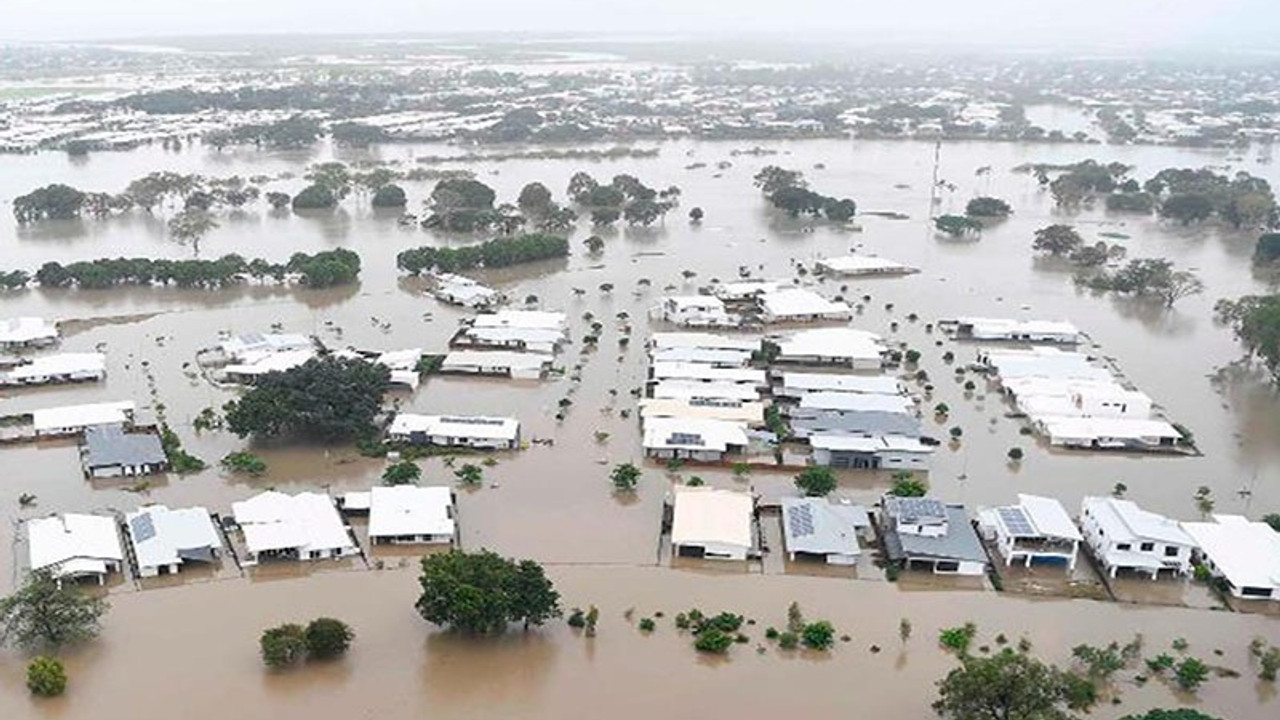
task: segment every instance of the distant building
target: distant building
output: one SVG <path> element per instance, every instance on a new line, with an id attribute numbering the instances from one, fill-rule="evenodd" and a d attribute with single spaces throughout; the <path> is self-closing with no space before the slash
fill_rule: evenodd
<path id="1" fill-rule="evenodd" d="M 390 440 L 418 445 L 429 445 L 491 449 L 518 449 L 520 445 L 520 424 L 516 419 L 508 418 L 469 416 L 443 416 L 400 413 L 395 416 L 388 430 L 388 436 Z"/>
<path id="2" fill-rule="evenodd" d="M 865 539 L 871 531 L 871 521 L 866 508 L 860 505 L 836 503 L 824 498 L 790 497 L 781 499 L 783 539 L 785 549 L 790 559 L 817 558 L 834 565 L 855 565 L 861 552 L 860 539 Z"/>
<path id="3" fill-rule="evenodd" d="M 848 393 L 853 394 L 906 395 L 906 389 L 897 378 L 887 375 L 847 375 L 843 374 L 795 372 L 787 370 L 781 374 L 781 385 L 775 388 L 774 393 L 779 396 L 798 399 L 813 393 Z"/>
<path id="4" fill-rule="evenodd" d="M 676 486 L 673 491 L 673 508 L 671 538 L 674 556 L 731 560 L 745 560 L 753 547 L 752 519 L 755 505 L 752 498 L 748 493 L 703 487 Z"/>
<path id="5" fill-rule="evenodd" d="M 567 338 L 567 319 L 563 312 L 534 311 L 502 309 L 494 313 L 485 313 L 465 321 L 450 343 L 452 347 L 467 348 L 502 349 L 553 354 Z"/>
<path id="6" fill-rule="evenodd" d="M 133 422 L 136 405 L 131 401 L 101 403 L 51 408 L 36 410 L 32 413 L 34 430 L 38 436 L 77 435 L 89 427 L 104 425 L 128 425 Z"/>
<path id="7" fill-rule="evenodd" d="M 102 585 L 109 573 L 121 571 L 124 557 L 115 518 L 105 516 L 68 513 L 60 515 L 28 520 L 27 527 L 30 567 L 33 571 L 46 570 L 59 580 L 93 577 Z"/>
<path id="8" fill-rule="evenodd" d="M 35 357 L 0 372 L 0 385 L 9 385 L 14 386 L 96 381 L 106 376 L 105 355 L 98 353 L 66 353 Z"/>
<path id="9" fill-rule="evenodd" d="M 86 476 L 92 478 L 131 477 L 165 472 L 170 466 L 159 435 L 150 431 L 128 432 L 123 425 L 110 424 L 87 427 L 84 431 L 81 449 L 81 463 Z"/>
<path id="10" fill-rule="evenodd" d="M 877 334 L 850 328 L 818 328 L 795 333 L 789 337 L 766 340 L 777 349 L 772 360 L 776 363 L 787 364 L 836 366 L 857 371 L 880 371 L 884 362 L 887 349 Z"/>
<path id="11" fill-rule="evenodd" d="M 550 369 L 552 362 L 550 355 L 509 351 L 482 351 L 458 350 L 447 354 L 439 369 L 440 373 L 450 373 L 506 376 L 515 379 L 537 380 L 542 378 Z"/>
<path id="12" fill-rule="evenodd" d="M 667 362 L 662 361 L 652 363 L 650 367 L 650 377 L 655 381 L 676 380 L 683 380 L 700 382 L 741 384 L 763 389 L 768 386 L 767 376 L 764 370 L 749 368 L 721 368 L 702 363 Z"/>
<path id="13" fill-rule="evenodd" d="M 162 505 L 150 505 L 126 515 L 125 528 L 133 548 L 140 576 L 147 577 L 177 573 L 186 562 L 210 563 L 218 558 L 223 548 L 222 539 L 207 509 L 196 507 L 172 510 Z"/>
<path id="14" fill-rule="evenodd" d="M 47 322 L 41 318 L 29 317 L 21 317 L 0 320 L 0 350 L 9 350 L 49 346 L 58 342 L 59 333 L 55 325 Z"/>
<path id="15" fill-rule="evenodd" d="M 492 288 L 485 286 L 474 280 L 463 276 L 445 273 L 440 273 L 433 276 L 434 286 L 432 293 L 438 300 L 445 303 L 478 309 L 490 308 L 501 302 L 502 296 L 500 292 Z"/>
<path id="16" fill-rule="evenodd" d="M 818 271 L 825 274 L 847 277 L 852 276 L 883 276 L 911 274 L 919 272 L 918 268 L 911 267 L 888 259 L 867 255 L 850 255 L 841 257 L 827 258 L 816 261 L 815 266 Z"/>
<path id="17" fill-rule="evenodd" d="M 693 295 L 691 296 L 670 296 L 662 298 L 658 304 L 651 309 L 650 316 L 654 319 L 687 327 L 737 327 L 741 321 L 738 317 L 731 315 L 726 311 L 724 302 L 716 296 Z"/>
<path id="18" fill-rule="evenodd" d="M 1080 331 L 1072 324 L 1064 321 L 1019 320 L 998 318 L 962 317 L 954 320 L 939 322 L 940 327 L 953 328 L 956 338 L 989 341 L 1011 341 L 1015 342 L 1077 344 L 1081 337 Z"/>
<path id="19" fill-rule="evenodd" d="M 831 301 L 808 289 L 791 288 L 760 295 L 758 299 L 763 320 L 770 323 L 791 322 L 811 322 L 829 320 L 848 320 L 852 314 L 850 307 L 844 303 Z"/>
<path id="20" fill-rule="evenodd" d="M 983 575 L 987 566 L 987 556 L 961 505 L 947 505 L 935 499 L 886 496 L 883 500 L 882 533 L 886 554 L 891 561 L 901 563 L 906 570 L 918 566 L 928 567 L 934 574 Z"/>
<path id="21" fill-rule="evenodd" d="M 1213 515 L 1213 522 L 1183 522 L 1182 527 L 1198 545 L 1203 562 L 1213 575 L 1224 579 L 1231 594 L 1236 598 L 1280 600 L 1280 535 L 1265 522 L 1250 521 L 1241 515 Z"/>
<path id="22" fill-rule="evenodd" d="M 1089 496 L 1083 499 L 1080 518 L 1085 543 L 1095 557 L 1111 577 L 1115 577 L 1120 569 L 1149 573 L 1154 580 L 1161 570 L 1169 570 L 1179 575 L 1185 575 L 1190 572 L 1192 556 L 1197 542 L 1174 520 L 1142 509 L 1131 501 L 1117 498 Z"/>
<path id="23" fill-rule="evenodd" d="M 723 460 L 727 454 L 743 451 L 749 443 L 745 424 L 720 420 L 675 417 L 671 418 L 650 418 L 645 421 L 643 433 L 643 448 L 646 456 L 664 459 L 682 459 L 706 462 L 717 462 Z"/>
<path id="24" fill-rule="evenodd" d="M 760 339 L 756 337 L 750 337 L 739 335 L 724 335 L 701 332 L 659 332 L 652 335 L 650 341 L 651 347 L 658 350 L 677 348 L 694 348 L 714 350 L 731 350 L 752 353 L 760 348 Z"/>
<path id="25" fill-rule="evenodd" d="M 1083 538 L 1063 506 L 1056 499 L 1026 494 L 1018 494 L 1019 504 L 988 509 L 979 513 L 979 524 L 1009 566 L 1020 559 L 1028 568 L 1036 561 L 1060 562 L 1074 570 L 1079 543 Z"/>

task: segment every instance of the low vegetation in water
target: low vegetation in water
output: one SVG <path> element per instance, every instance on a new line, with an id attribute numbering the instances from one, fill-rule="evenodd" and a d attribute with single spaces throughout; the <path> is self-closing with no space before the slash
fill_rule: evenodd
<path id="1" fill-rule="evenodd" d="M 247 474 L 255 477 L 263 475 L 269 467 L 261 458 L 254 454 L 246 451 L 238 451 L 225 455 L 220 462 L 221 466 L 228 471 L 237 474 Z"/>
<path id="2" fill-rule="evenodd" d="M 68 679 L 64 667 L 61 662 L 54 658 L 46 656 L 37 656 L 28 663 L 26 671 L 26 684 L 29 691 L 34 695 L 44 697 L 52 697 L 61 695 L 65 692 Z"/>

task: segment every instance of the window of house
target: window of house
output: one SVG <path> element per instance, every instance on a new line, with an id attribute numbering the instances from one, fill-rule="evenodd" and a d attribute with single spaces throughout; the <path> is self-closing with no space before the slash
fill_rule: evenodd
<path id="1" fill-rule="evenodd" d="M 1131 544 L 1127 543 L 1117 543 L 1117 549 L 1122 551 L 1126 551 L 1131 550 Z"/>
<path id="2" fill-rule="evenodd" d="M 1150 552 L 1154 550 L 1154 543 L 1147 542 L 1140 545 L 1140 550 L 1144 552 Z"/>
<path id="3" fill-rule="evenodd" d="M 1176 546 L 1166 546 L 1164 553 L 1166 557 L 1175 557 L 1179 555 L 1180 548 Z"/>

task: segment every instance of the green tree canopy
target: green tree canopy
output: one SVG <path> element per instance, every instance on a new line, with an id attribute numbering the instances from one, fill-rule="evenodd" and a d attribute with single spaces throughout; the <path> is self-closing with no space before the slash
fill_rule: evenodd
<path id="1" fill-rule="evenodd" d="M 838 484 L 833 472 L 828 467 L 815 466 L 806 468 L 794 477 L 794 483 L 806 496 L 823 497 L 835 490 Z"/>
<path id="2" fill-rule="evenodd" d="M 312 359 L 300 366 L 281 372 L 269 373 L 259 379 L 256 385 L 238 400 L 228 403 L 225 415 L 228 429 L 241 437 L 250 436 L 268 438 L 286 435 L 310 436 L 330 440 L 353 437 L 369 431 L 374 418 L 380 410 L 382 398 L 389 384 L 389 372 L 386 367 L 359 359 L 325 356 Z"/>
<path id="3" fill-rule="evenodd" d="M 294 210 L 327 209 L 335 207 L 338 201 L 334 194 L 329 188 L 317 183 L 305 188 L 292 199 L 292 206 Z"/>
<path id="4" fill-rule="evenodd" d="M 515 562 L 488 551 L 469 553 L 454 551 L 423 557 L 421 564 L 420 584 L 422 592 L 416 604 L 417 611 L 427 621 L 471 634 L 494 634 L 504 632 L 509 623 L 518 622 L 525 626 L 538 625 L 560 614 L 559 596 L 540 565 L 532 561 Z"/>
<path id="5" fill-rule="evenodd" d="M 1056 256 L 1067 256 L 1076 251 L 1084 244 L 1080 235 L 1073 227 L 1063 224 L 1054 224 L 1036 230 L 1033 245 L 1033 249 Z"/>
<path id="6" fill-rule="evenodd" d="M 1005 201 L 998 198 L 982 196 L 974 198 L 967 202 L 965 214 L 970 217 L 1002 218 L 1012 214 L 1012 207 Z"/>
<path id="7" fill-rule="evenodd" d="M 31 660 L 27 667 L 27 678 L 26 683 L 29 690 L 33 695 L 48 697 L 62 695 L 65 691 L 67 683 L 67 675 L 61 662 L 54 658 L 43 656 L 37 656 Z"/>
<path id="8" fill-rule="evenodd" d="M 260 652 L 263 662 L 270 668 L 277 669 L 289 666 L 306 660 L 307 652 L 306 631 L 301 625 L 290 623 L 265 630 L 260 637 Z"/>
<path id="9" fill-rule="evenodd" d="M 1071 683 L 1066 674 L 1027 655 L 1007 648 L 992 656 L 963 656 L 961 667 L 954 669 L 938 684 L 940 694 L 933 707 L 940 716 L 949 720 L 1067 720 L 1073 717 L 1067 710 Z"/>
<path id="10" fill-rule="evenodd" d="M 305 629 L 304 637 L 308 657 L 312 659 L 324 660 L 336 658 L 346 653 L 355 634 L 347 624 L 334 618 L 322 617 L 311 621 Z"/>
<path id="11" fill-rule="evenodd" d="M 68 220 L 78 218 L 86 201 L 86 193 L 64 184 L 50 184 L 13 199 L 13 209 L 15 217 L 19 223 L 27 223 L 46 219 L 59 220 Z"/>
<path id="12" fill-rule="evenodd" d="M 939 216 L 933 220 L 935 229 L 952 237 L 961 237 L 966 235 L 980 233 L 983 227 L 979 221 L 964 215 L 955 215 L 949 214 Z"/>
<path id="13" fill-rule="evenodd" d="M 398 185 L 392 184 L 388 184 L 380 187 L 376 190 L 371 200 L 372 207 L 379 208 L 404 208 L 407 204 L 407 199 L 405 191 Z"/>
<path id="14" fill-rule="evenodd" d="M 11 642 L 25 649 L 56 648 L 93 639 L 100 630 L 102 617 L 110 606 L 105 600 L 82 592 L 71 585 L 62 585 L 47 571 L 35 571 L 30 574 L 22 586 L 11 595 L 0 600 L 0 644 Z"/>

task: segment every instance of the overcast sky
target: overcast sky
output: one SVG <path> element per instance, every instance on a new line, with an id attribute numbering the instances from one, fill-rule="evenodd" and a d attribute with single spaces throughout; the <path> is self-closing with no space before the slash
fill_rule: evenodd
<path id="1" fill-rule="evenodd" d="M 1148 47 L 1264 45 L 1267 40 L 1280 49 L 1280 0 L 899 0 L 549 0 L 199 0 L 0 0 L 0 40 L 78 40 L 159 36 L 259 33 L 433 33 L 489 31 L 514 32 L 783 32 L 816 31 L 884 41 L 959 40 L 979 44 L 1090 43 Z"/>

